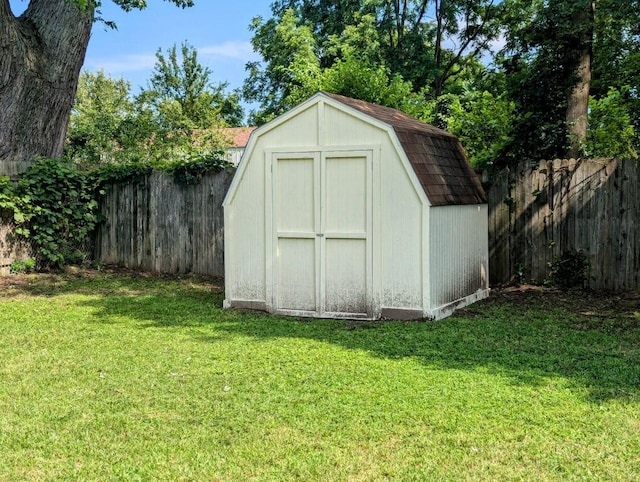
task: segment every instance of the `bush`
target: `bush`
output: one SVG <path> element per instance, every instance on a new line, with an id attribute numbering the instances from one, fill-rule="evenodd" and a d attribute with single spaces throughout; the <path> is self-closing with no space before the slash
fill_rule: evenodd
<path id="1" fill-rule="evenodd" d="M 75 262 L 82 258 L 80 247 L 85 243 L 97 222 L 97 204 L 86 175 L 67 166 L 62 160 L 43 158 L 34 163 L 23 175 L 15 188 L 15 193 L 22 203 L 17 233 L 30 241 L 35 254 L 38 267 L 46 269 L 58 269 L 69 263 Z"/>
<path id="2" fill-rule="evenodd" d="M 587 277 L 587 273 L 589 268 L 589 264 L 585 254 L 580 250 L 567 250 L 560 256 L 554 256 L 554 260 L 550 263 L 551 279 L 554 284 L 564 289 L 579 287 L 584 287 Z"/>
<path id="3" fill-rule="evenodd" d="M 27 258 L 29 259 L 15 261 L 11 264 L 10 268 L 10 272 L 13 274 L 30 273 L 34 271 L 36 266 L 36 261 L 31 258 Z"/>

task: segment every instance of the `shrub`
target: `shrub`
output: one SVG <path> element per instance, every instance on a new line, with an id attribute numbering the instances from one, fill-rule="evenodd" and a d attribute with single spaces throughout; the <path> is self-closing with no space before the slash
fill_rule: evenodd
<path id="1" fill-rule="evenodd" d="M 567 250 L 560 256 L 554 256 L 554 260 L 550 263 L 551 281 L 556 285 L 564 289 L 579 287 L 584 287 L 587 277 L 587 273 L 589 268 L 589 264 L 585 254 L 580 250 Z"/>
<path id="2" fill-rule="evenodd" d="M 34 271 L 36 266 L 36 261 L 31 258 L 27 258 L 29 259 L 15 261 L 11 264 L 10 269 L 11 274 L 30 273 Z"/>
<path id="3" fill-rule="evenodd" d="M 80 247 L 85 243 L 97 222 L 96 208 L 97 204 L 85 174 L 69 167 L 60 159 L 42 158 L 30 166 L 18 182 L 15 192 L 24 205 L 18 233 L 30 241 L 35 254 L 38 267 L 46 269 L 58 269 L 66 264 L 78 261 L 83 257 Z"/>

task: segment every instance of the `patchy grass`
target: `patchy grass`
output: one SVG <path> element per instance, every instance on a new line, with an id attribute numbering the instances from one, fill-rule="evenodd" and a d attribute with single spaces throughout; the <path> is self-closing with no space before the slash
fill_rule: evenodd
<path id="1" fill-rule="evenodd" d="M 77 271 L 61 275 L 34 275 L 3 278 L 0 287 L 0 480 L 637 480 L 640 476 L 640 301 L 636 295 L 614 297 L 533 289 L 502 291 L 451 318 L 434 323 L 396 322 L 369 323 L 327 320 L 308 321 L 221 309 L 222 291 L 216 280 Z"/>

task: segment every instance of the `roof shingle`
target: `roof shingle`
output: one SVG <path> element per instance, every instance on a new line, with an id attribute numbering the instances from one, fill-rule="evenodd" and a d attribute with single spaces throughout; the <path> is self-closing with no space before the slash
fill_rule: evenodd
<path id="1" fill-rule="evenodd" d="M 335 94 L 324 92 L 327 96 L 387 124 L 392 127 L 431 204 L 436 206 L 445 205 L 486 204 L 487 198 L 479 179 L 467 159 L 461 144 L 453 134 L 420 121 L 398 110 Z"/>

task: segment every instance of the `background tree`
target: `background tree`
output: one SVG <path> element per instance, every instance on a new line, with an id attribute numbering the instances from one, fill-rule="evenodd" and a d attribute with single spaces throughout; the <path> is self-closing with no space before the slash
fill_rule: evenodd
<path id="1" fill-rule="evenodd" d="M 512 0 L 509 4 L 506 26 L 507 43 L 501 62 L 508 79 L 507 88 L 511 97 L 515 100 L 519 116 L 514 135 L 514 144 L 508 148 L 512 157 L 548 158 L 561 156 L 578 157 L 587 137 L 588 102 L 592 76 L 592 49 L 595 32 L 595 2 L 591 0 L 536 1 Z"/>
<path id="2" fill-rule="evenodd" d="M 591 94 L 596 102 L 608 98 L 612 88 L 618 92 L 620 109 L 616 110 L 622 115 L 627 116 L 634 131 L 633 142 L 638 146 L 640 131 L 640 14 L 640 0 L 630 0 L 623 2 L 615 0 L 598 0 L 596 5 L 595 26 L 595 36 L 593 44 L 593 53 Z M 594 122 L 594 128 L 598 128 L 598 124 Z"/>
<path id="3" fill-rule="evenodd" d="M 288 91 L 297 87 L 290 77 L 291 64 L 303 57 L 307 60 L 311 73 L 330 68 L 338 62 L 354 62 L 373 70 L 381 66 L 390 78 L 399 78 L 410 83 L 412 92 L 436 97 L 446 92 L 451 84 L 489 48 L 491 40 L 498 36 L 502 2 L 489 0 L 420 0 L 370 1 L 280 0 L 272 4 L 273 18 L 265 21 L 258 17 L 252 23 L 254 49 L 262 55 L 263 61 L 247 64 L 249 76 L 245 83 L 244 91 L 246 99 L 260 102 L 262 112 L 257 118 L 266 118 L 280 113 L 287 108 Z"/>
<path id="4" fill-rule="evenodd" d="M 621 92 L 612 86 L 606 96 L 599 99 L 591 97 L 589 103 L 589 128 L 584 151 L 585 156 L 600 157 L 615 157 L 625 159 L 638 159 L 637 147 L 638 143 L 637 134 L 629 110 L 628 101 L 624 100 L 629 96 L 627 92 Z"/>
<path id="5" fill-rule="evenodd" d="M 92 26 L 96 19 L 101 2 L 93 0 L 30 0 L 26 10 L 18 18 L 13 15 L 8 0 L 0 0 L 0 174 L 15 176 L 29 165 L 35 156 L 57 157 L 63 153 L 66 130 Z M 125 10 L 146 8 L 146 0 L 112 0 Z M 193 0 L 168 0 L 178 6 L 185 7 L 193 5 Z"/>
<path id="6" fill-rule="evenodd" d="M 515 101 L 517 115 L 511 142 L 505 149 L 503 158 L 514 163 L 519 159 L 547 159 L 555 157 L 590 155 L 620 155 L 620 145 L 629 143 L 629 129 L 603 129 L 603 118 L 620 126 L 630 122 L 636 144 L 640 115 L 640 69 L 640 21 L 638 0 L 623 2 L 612 0 L 510 0 L 507 6 L 510 13 L 505 24 L 507 44 L 501 56 L 500 64 L 505 75 L 508 96 Z M 598 114 L 589 126 L 589 94 Z M 602 139 L 605 131 L 610 138 L 606 143 Z M 594 144 L 595 137 L 601 140 Z"/>
<path id="7" fill-rule="evenodd" d="M 165 56 L 160 49 L 156 54 L 157 61 L 147 87 L 135 99 L 131 99 L 129 83 L 121 79 L 112 79 L 102 73 L 85 72 L 81 76 L 67 136 L 68 140 L 66 154 L 78 164 L 85 166 L 130 161 L 157 163 L 195 155 L 208 155 L 226 146 L 228 141 L 219 131 L 220 127 L 239 122 L 244 117 L 237 93 L 226 94 L 226 83 L 214 84 L 210 81 L 211 71 L 199 63 L 195 49 L 184 42 L 179 55 L 176 45 L 172 47 Z"/>
<path id="8" fill-rule="evenodd" d="M 197 50 L 185 41 L 181 46 L 179 55 L 176 44 L 165 55 L 160 48 L 156 53 L 156 62 L 147 87 L 142 90 L 137 100 L 152 108 L 158 115 L 160 122 L 167 125 L 171 130 L 188 129 L 205 129 L 222 121 L 233 126 L 239 125 L 244 117 L 238 92 L 226 94 L 227 83 L 213 84 L 211 80 L 212 71 L 199 62 Z"/>
<path id="9" fill-rule="evenodd" d="M 299 22 L 293 9 L 288 9 L 269 36 L 270 40 L 263 44 L 263 55 L 268 56 L 272 61 L 263 66 L 250 64 L 250 79 L 245 85 L 245 96 L 261 102 L 262 109 L 252 115 L 250 122 L 260 124 L 285 111 L 321 89 L 371 102 L 414 111 L 421 97 L 413 92 L 412 84 L 380 63 L 371 62 L 370 55 L 378 51 L 378 44 L 365 40 L 376 33 L 371 22 L 372 18 L 368 15 L 357 25 L 347 27 L 340 36 L 330 35 L 322 49 L 318 46 L 310 26 Z M 323 60 L 317 53 L 322 50 L 326 55 L 335 56 L 332 63 L 323 68 Z"/>
<path id="10" fill-rule="evenodd" d="M 106 75 L 101 70 L 96 73 L 86 71 L 81 74 L 68 128 L 65 155 L 84 165 L 94 165 L 103 163 L 114 162 L 123 154 L 124 138 L 131 137 L 128 127 L 138 124 L 132 121 L 135 114 L 134 104 L 130 97 L 130 83 L 122 79 L 114 79 Z"/>
<path id="11" fill-rule="evenodd" d="M 479 169 L 492 168 L 500 157 L 506 147 L 511 141 L 512 127 L 515 105 L 503 95 L 496 95 L 487 90 L 474 87 L 465 89 L 461 94 L 446 94 L 433 101 L 424 104 L 422 112 L 418 115 L 422 120 L 450 131 L 458 137 L 466 150 L 471 164 Z"/>
<path id="12" fill-rule="evenodd" d="M 215 151 L 226 145 L 226 140 L 220 131 L 221 126 L 238 125 L 243 117 L 243 111 L 237 93 L 225 94 L 226 83 L 213 84 L 210 79 L 212 71 L 198 62 L 196 49 L 185 42 L 181 45 L 180 56 L 175 45 L 165 55 L 160 48 L 156 54 L 157 60 L 147 87 L 142 90 L 135 100 L 138 116 L 152 121 L 155 126 L 152 143 L 156 157 L 173 157 L 198 152 Z"/>

